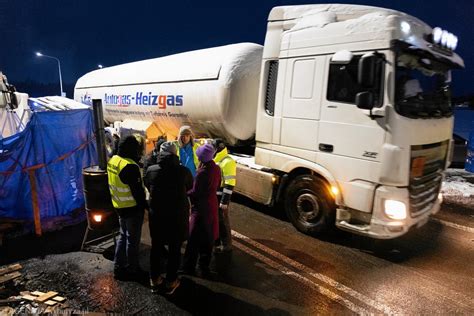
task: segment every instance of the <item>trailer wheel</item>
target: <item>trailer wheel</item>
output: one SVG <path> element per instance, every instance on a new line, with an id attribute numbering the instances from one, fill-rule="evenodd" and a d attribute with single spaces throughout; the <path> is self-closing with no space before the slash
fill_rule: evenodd
<path id="1" fill-rule="evenodd" d="M 285 210 L 288 217 L 294 226 L 300 231 L 309 235 L 315 235 L 326 231 L 333 226 L 335 213 L 333 199 L 326 188 L 327 186 L 322 180 L 313 175 L 300 175 L 293 179 L 287 187 L 285 201 Z"/>

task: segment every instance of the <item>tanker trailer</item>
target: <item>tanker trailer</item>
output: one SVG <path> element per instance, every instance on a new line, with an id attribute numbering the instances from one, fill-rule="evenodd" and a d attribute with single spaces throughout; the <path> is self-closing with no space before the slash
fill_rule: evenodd
<path id="1" fill-rule="evenodd" d="M 163 136 L 169 140 L 174 140 L 181 125 L 190 125 L 197 136 L 222 138 L 230 145 L 246 144 L 254 139 L 256 127 L 256 113 L 262 51 L 262 45 L 248 43 L 242 43 L 194 51 L 158 58 L 141 61 L 95 70 L 81 77 L 76 83 L 74 99 L 89 105 L 93 99 L 101 99 L 104 106 L 104 120 L 113 126 L 107 129 L 109 141 L 114 133 L 119 136 L 123 130 L 143 131 L 149 142 Z M 151 137 L 145 132 L 152 129 L 155 135 Z M 147 121 L 153 128 L 143 125 Z"/>

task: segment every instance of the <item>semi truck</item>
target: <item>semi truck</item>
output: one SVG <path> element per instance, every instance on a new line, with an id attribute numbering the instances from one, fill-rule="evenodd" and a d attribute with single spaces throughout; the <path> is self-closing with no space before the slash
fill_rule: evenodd
<path id="1" fill-rule="evenodd" d="M 463 61 L 454 51 L 458 41 L 456 36 L 438 27 L 433 28 L 415 17 L 390 9 L 356 5 L 326 4 L 274 7 L 269 14 L 264 45 L 243 43 L 193 51 L 105 68 L 85 74 L 76 82 L 74 99 L 90 104 L 93 99 L 103 100 L 105 121 L 113 125 L 108 132 L 120 134 L 120 126 L 140 126 L 146 132 L 145 121 L 154 133 L 171 140 L 176 138 L 180 125 L 190 125 L 197 136 L 223 139 L 234 148 L 254 144 L 254 156 L 235 154 L 238 166 L 235 191 L 265 205 L 282 205 L 292 223 L 299 231 L 312 235 L 322 234 L 334 225 L 340 229 L 378 239 L 392 239 L 423 225 L 440 209 L 442 198 L 440 191 L 444 171 L 450 163 L 452 152 L 453 111 L 450 102 L 451 70 L 465 67 Z"/>

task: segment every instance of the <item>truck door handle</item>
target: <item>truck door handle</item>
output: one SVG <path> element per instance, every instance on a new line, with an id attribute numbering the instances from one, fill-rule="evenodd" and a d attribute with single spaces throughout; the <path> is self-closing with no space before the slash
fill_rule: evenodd
<path id="1" fill-rule="evenodd" d="M 329 152 L 333 152 L 333 145 L 320 143 L 319 145 L 319 149 L 320 151 Z"/>

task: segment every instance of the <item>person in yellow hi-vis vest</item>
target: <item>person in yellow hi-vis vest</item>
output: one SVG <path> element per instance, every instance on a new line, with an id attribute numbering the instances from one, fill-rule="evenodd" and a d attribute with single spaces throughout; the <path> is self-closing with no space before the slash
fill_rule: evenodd
<path id="1" fill-rule="evenodd" d="M 182 125 L 179 131 L 178 138 L 174 143 L 177 149 L 177 154 L 182 165 L 186 167 L 191 171 L 193 178 L 196 176 L 196 171 L 199 165 L 199 161 L 197 156 L 196 151 L 199 146 L 199 144 L 194 140 L 194 136 L 190 127 L 186 125 Z"/>
<path id="2" fill-rule="evenodd" d="M 213 139 L 213 145 L 216 151 L 214 160 L 221 170 L 221 185 L 217 192 L 218 197 L 219 221 L 219 239 L 217 243 L 216 252 L 227 252 L 232 251 L 232 240 L 229 213 L 229 206 L 233 190 L 236 184 L 236 162 L 228 153 L 227 147 L 222 139 Z"/>
<path id="3" fill-rule="evenodd" d="M 131 135 L 122 139 L 119 144 L 117 154 L 112 157 L 108 162 L 107 168 L 109 189 L 111 194 L 112 203 L 119 217 L 120 229 L 120 234 L 115 251 L 114 264 L 114 278 L 121 280 L 140 280 L 147 277 L 147 273 L 141 270 L 139 263 L 139 247 L 144 216 L 144 212 L 147 207 L 144 188 L 138 163 L 143 154 L 144 148 L 144 142 L 140 135 Z"/>

